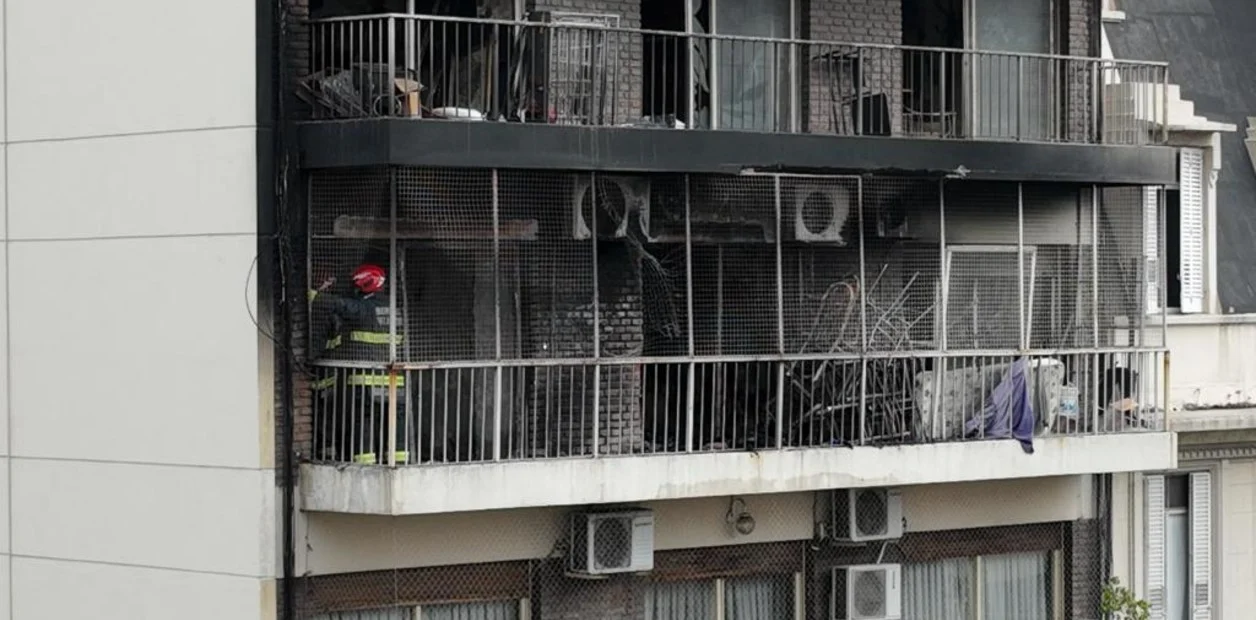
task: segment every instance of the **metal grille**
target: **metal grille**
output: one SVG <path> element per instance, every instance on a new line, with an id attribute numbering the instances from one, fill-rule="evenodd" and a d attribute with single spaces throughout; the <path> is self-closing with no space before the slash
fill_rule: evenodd
<path id="1" fill-rule="evenodd" d="M 1027 418 L 1035 436 L 1163 428 L 1163 322 L 1148 320 L 1145 285 L 1159 250 L 1146 245 L 1143 188 L 1093 188 L 885 177 L 618 175 L 521 171 L 397 169 L 315 174 L 311 184 L 311 289 L 336 278 L 311 304 L 311 348 L 325 373 L 315 412 L 320 458 L 348 461 L 357 453 L 375 454 L 376 462 L 439 463 L 700 451 L 754 450 L 1010 437 L 1011 421 Z M 387 286 L 368 302 L 346 281 L 365 262 L 387 271 Z M 358 393 L 365 386 L 396 401 L 396 414 Z M 390 370 L 399 378 L 395 396 L 387 396 Z M 369 437 L 395 437 L 395 451 Z M 362 330 L 377 332 L 374 341 L 358 341 Z"/>
<path id="2" fill-rule="evenodd" d="M 383 15 L 313 20 L 311 27 L 311 66 L 298 91 L 319 119 L 395 116 L 439 120 L 494 120 L 554 124 L 913 137 L 978 140 L 1132 144 L 1166 142 L 1169 88 L 1165 64 L 1066 56 L 790 39 L 786 36 L 754 37 L 712 34 L 706 10 L 695 15 L 692 33 L 623 28 L 617 15 L 536 12 L 523 22 L 427 15 Z"/>
<path id="3" fill-rule="evenodd" d="M 540 509 L 406 517 L 363 517 L 312 513 L 305 515 L 308 547 L 300 557 L 302 577 L 284 585 L 297 588 L 297 617 L 307 620 L 386 619 L 572 620 L 590 618 L 621 620 L 893 618 L 959 618 L 1037 620 L 1104 617 L 1100 607 L 1108 542 L 1104 508 L 1071 477 L 1017 481 L 934 485 L 901 489 L 842 489 L 820 492 L 676 500 L 620 509 L 562 506 Z M 643 516 L 651 522 L 649 531 L 641 526 Z"/>

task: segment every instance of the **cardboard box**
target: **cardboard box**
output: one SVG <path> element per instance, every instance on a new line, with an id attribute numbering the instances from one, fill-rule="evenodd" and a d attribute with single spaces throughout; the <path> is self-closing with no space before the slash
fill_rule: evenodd
<path id="1" fill-rule="evenodd" d="M 418 81 L 404 78 L 394 78 L 394 84 L 400 103 L 400 112 L 402 116 L 416 117 L 421 115 L 421 104 L 420 93 L 423 87 Z"/>

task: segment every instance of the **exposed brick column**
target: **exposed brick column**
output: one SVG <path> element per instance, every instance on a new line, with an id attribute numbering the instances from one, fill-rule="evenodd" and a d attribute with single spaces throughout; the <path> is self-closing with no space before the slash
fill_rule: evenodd
<path id="1" fill-rule="evenodd" d="M 642 114 L 643 82 L 644 71 L 642 36 L 636 33 L 616 32 L 608 36 L 616 49 L 615 56 L 609 67 L 614 77 L 615 103 L 612 121 L 603 124 L 619 124 L 638 120 Z M 641 29 L 640 0 L 529 0 L 528 10 L 549 11 L 560 11 L 591 14 L 606 14 L 618 16 L 621 29 Z"/>
<path id="2" fill-rule="evenodd" d="M 1069 70 L 1067 74 L 1068 102 L 1067 107 L 1068 118 L 1064 127 L 1065 139 L 1070 142 L 1083 142 L 1095 139 L 1091 128 L 1095 126 L 1092 116 L 1100 110 L 1097 98 L 1102 96 L 1101 92 L 1093 92 L 1095 85 L 1101 83 L 1103 77 L 1096 74 L 1094 65 L 1077 60 L 1069 61 Z M 1096 0 L 1069 0 L 1067 7 L 1067 32 L 1065 53 L 1072 56 L 1094 57 L 1094 43 L 1099 37 L 1097 30 L 1100 26 L 1094 17 L 1097 13 Z"/>
<path id="3" fill-rule="evenodd" d="M 803 37 L 816 41 L 834 43 L 868 43 L 898 45 L 902 44 L 902 21 L 901 0 L 811 0 L 804 13 Z M 826 63 L 809 61 L 815 56 L 832 51 L 856 51 L 853 47 L 814 45 L 800 53 L 805 67 L 805 80 L 810 86 L 804 95 L 804 119 L 810 133 L 830 133 L 838 130 L 833 121 L 829 89 L 834 79 L 850 80 L 849 74 L 841 73 L 831 76 Z M 895 135 L 902 129 L 902 51 L 895 49 L 864 49 L 860 61 L 863 78 L 862 95 L 887 94 L 890 128 Z"/>

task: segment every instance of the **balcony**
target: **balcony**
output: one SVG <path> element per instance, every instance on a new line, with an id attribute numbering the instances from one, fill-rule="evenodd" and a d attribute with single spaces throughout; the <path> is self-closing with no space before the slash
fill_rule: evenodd
<path id="1" fill-rule="evenodd" d="M 1144 189 L 805 175 L 601 175 L 502 170 L 389 169 L 316 173 L 310 185 L 312 285 L 368 261 L 386 267 L 391 287 L 369 316 L 383 321 L 352 350 L 355 315 L 336 308 L 353 290 L 327 286 L 310 308 L 311 349 L 322 352 L 312 365 L 313 436 L 303 477 L 305 509 L 380 514 L 411 514 L 540 505 L 593 503 L 1163 468 L 1173 464 L 1172 436 L 1166 432 L 1164 325 L 1145 318 L 1150 304 L 1140 284 L 1158 272 L 1157 218 L 1144 212 Z"/>
<path id="2" fill-rule="evenodd" d="M 1171 158 L 1164 149 L 1147 149 L 1165 142 L 1167 67 L 1163 64 L 959 49 L 726 36 L 620 28 L 614 19 L 601 23 L 560 19 L 520 22 L 391 14 L 312 21 L 312 63 L 297 93 L 309 103 L 313 120 L 302 128 L 306 165 L 311 168 L 374 164 L 642 170 L 681 172 L 736 172 L 742 169 L 911 170 L 953 173 L 961 166 L 971 178 L 1137 183 L 1167 182 Z"/>

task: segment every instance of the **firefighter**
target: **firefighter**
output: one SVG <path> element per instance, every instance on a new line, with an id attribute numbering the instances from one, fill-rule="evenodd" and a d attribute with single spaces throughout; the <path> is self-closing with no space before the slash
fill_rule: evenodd
<path id="1" fill-rule="evenodd" d="M 329 316 L 331 324 L 322 352 L 323 358 L 343 361 L 384 363 L 390 361 L 390 301 L 385 289 L 386 273 L 382 267 L 368 263 L 358 267 L 352 274 L 353 294 L 343 295 L 328 292 L 337 280 L 330 277 L 308 295 L 315 316 Z M 323 446 L 335 451 L 335 458 L 351 457 L 355 464 L 373 464 L 387 460 L 379 458 L 387 451 L 386 429 L 388 416 L 389 376 L 376 370 L 360 368 L 336 369 L 331 375 L 317 382 L 315 388 L 323 402 L 318 409 L 323 415 L 315 423 L 330 431 L 332 446 Z M 406 463 L 410 456 L 406 450 L 405 377 L 401 373 L 397 378 L 396 463 Z"/>

